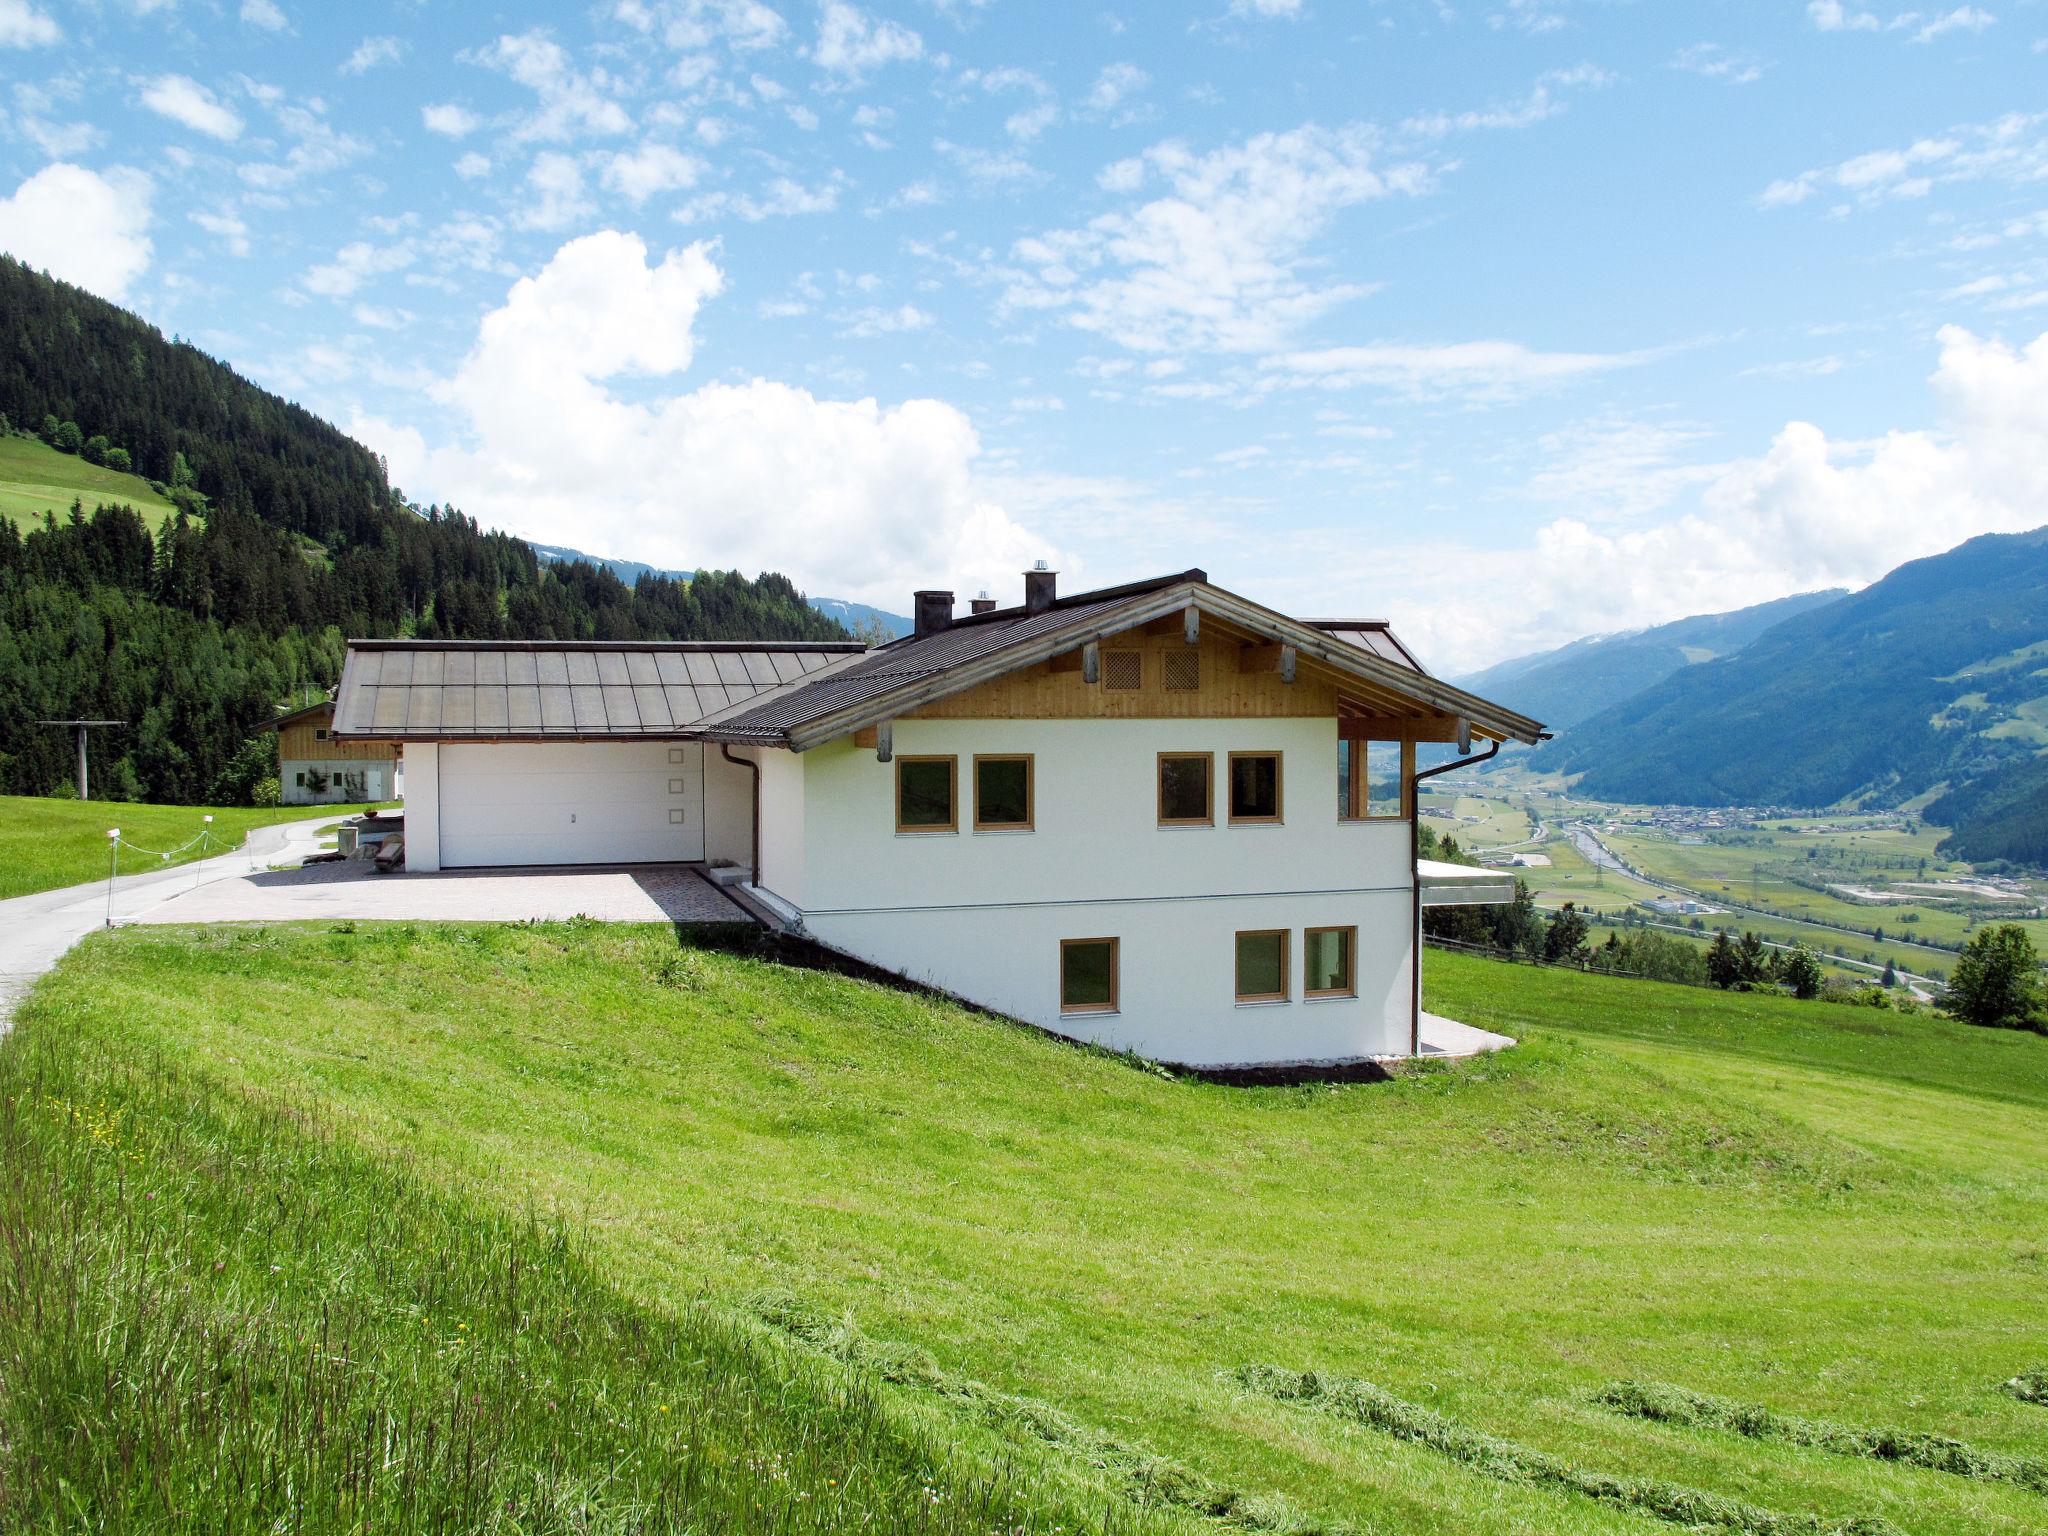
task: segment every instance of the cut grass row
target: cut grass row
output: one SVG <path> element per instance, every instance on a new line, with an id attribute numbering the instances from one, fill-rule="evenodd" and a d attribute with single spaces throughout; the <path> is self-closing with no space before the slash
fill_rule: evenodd
<path id="1" fill-rule="evenodd" d="M 906 1362 L 882 1396 L 1045 1473 L 1076 1460 L 1179 1468 L 1244 1511 L 1289 1507 L 1315 1523 L 1392 1532 L 1638 1532 L 1667 1528 L 1639 1511 L 1538 1482 L 1506 1487 L 1426 1445 L 1387 1438 L 1361 1456 L 1356 1427 L 1243 1393 L 1226 1372 L 1253 1359 L 1380 1383 L 1398 1399 L 1555 1459 L 1838 1524 L 1868 1516 L 1921 1533 L 2037 1530 L 2044 1503 L 2029 1490 L 1617 1416 L 1592 1401 L 1616 1378 L 1661 1379 L 1814 1419 L 1899 1425 L 2017 1456 L 2038 1443 L 2040 1409 L 1997 1388 L 2045 1353 L 2035 1292 L 2048 1257 L 2048 1048 L 1950 1022 L 1429 956 L 1430 1006 L 1525 1041 L 1513 1053 L 1372 1087 L 1246 1090 L 1169 1079 L 929 1000 L 690 944 L 665 929 L 362 925 L 350 933 L 321 928 L 133 930 L 82 945 L 24 1009 L 22 1028 L 174 1071 L 218 1094 L 317 1112 L 338 1143 L 390 1158 L 451 1199 L 563 1223 L 602 1278 L 653 1315 L 771 1292 L 800 1298 L 804 1325 L 783 1331 L 841 1364 L 837 1338 L 861 1338 L 860 1361 Z"/>
<path id="2" fill-rule="evenodd" d="M 118 853 L 118 873 L 127 875 L 180 865 L 196 858 L 235 851 L 254 828 L 322 816 L 323 807 L 190 807 L 0 795 L 0 899 L 105 879 L 110 868 L 108 829 L 118 827 L 126 844 Z M 208 815 L 214 817 L 207 842 L 197 843 Z"/>

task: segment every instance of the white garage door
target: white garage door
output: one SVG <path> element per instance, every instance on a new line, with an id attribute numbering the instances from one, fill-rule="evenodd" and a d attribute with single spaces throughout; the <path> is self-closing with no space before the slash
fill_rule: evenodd
<path id="1" fill-rule="evenodd" d="M 700 861 L 704 854 L 702 746 L 694 743 L 443 744 L 438 755 L 442 867 Z"/>

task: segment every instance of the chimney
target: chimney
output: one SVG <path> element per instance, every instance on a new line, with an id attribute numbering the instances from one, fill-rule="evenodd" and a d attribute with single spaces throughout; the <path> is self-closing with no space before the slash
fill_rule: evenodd
<path id="1" fill-rule="evenodd" d="M 1050 569 L 1046 560 L 1037 560 L 1032 569 L 1024 573 L 1025 579 L 1025 610 L 1028 615 L 1042 613 L 1052 606 L 1056 598 L 1056 572 Z"/>
<path id="2" fill-rule="evenodd" d="M 985 589 L 975 596 L 970 602 L 970 613 L 976 615 L 984 614 L 994 610 L 997 605 L 995 601 Z"/>
<path id="3" fill-rule="evenodd" d="M 920 638 L 939 633 L 951 627 L 953 621 L 954 593 L 949 590 L 920 590 L 914 593 L 914 638 Z"/>

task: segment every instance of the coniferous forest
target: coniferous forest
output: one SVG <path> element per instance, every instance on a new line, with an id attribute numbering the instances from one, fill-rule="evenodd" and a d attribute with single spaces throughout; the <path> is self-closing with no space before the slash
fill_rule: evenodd
<path id="1" fill-rule="evenodd" d="M 812 609 L 786 577 L 700 571 L 688 582 L 644 575 L 633 587 L 592 564 L 548 565 L 524 542 L 451 509 L 409 506 L 372 453 L 324 421 L 112 304 L 0 256 L 0 416 L 11 430 L 37 432 L 62 450 L 100 439 L 182 510 L 157 527 L 129 507 L 75 508 L 24 532 L 0 518 L 0 793 L 60 792 L 73 773 L 71 736 L 38 721 L 87 717 L 128 722 L 94 740 L 95 796 L 171 802 L 234 801 L 249 781 L 250 745 L 281 706 L 304 701 L 337 682 L 346 637 L 593 639 L 845 638 L 841 626 Z"/>

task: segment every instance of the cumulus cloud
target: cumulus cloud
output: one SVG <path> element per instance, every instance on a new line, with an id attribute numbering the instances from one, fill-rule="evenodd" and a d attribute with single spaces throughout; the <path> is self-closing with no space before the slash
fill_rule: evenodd
<path id="1" fill-rule="evenodd" d="M 212 212 L 196 211 L 190 215 L 192 222 L 216 237 L 222 249 L 232 256 L 245 257 L 249 255 L 252 247 L 246 222 L 238 215 L 229 211 Z"/>
<path id="2" fill-rule="evenodd" d="M 244 0 L 239 11 L 240 20 L 262 30 L 281 33 L 289 30 L 290 25 L 286 16 L 273 0 Z"/>
<path id="3" fill-rule="evenodd" d="M 700 159 L 660 143 L 649 143 L 635 151 L 611 156 L 600 175 L 603 184 L 638 206 L 654 195 L 691 187 L 701 176 L 706 168 Z"/>
<path id="4" fill-rule="evenodd" d="M 2035 183 L 2048 174 L 2048 114 L 2011 113 L 1988 123 L 1960 126 L 1901 147 L 1875 150 L 1773 182 L 1760 194 L 1759 203 L 1766 208 L 1796 206 L 1819 194 L 1830 194 L 1865 205 L 1926 196 L 1940 184 L 1996 179 L 2017 184 Z"/>
<path id="5" fill-rule="evenodd" d="M 401 241 L 393 245 L 379 247 L 365 241 L 356 241 L 342 247 L 331 262 L 319 264 L 308 270 L 300 285 L 309 292 L 325 297 L 342 298 L 352 296 L 374 277 L 404 269 L 416 260 L 416 252 L 410 242 Z"/>
<path id="6" fill-rule="evenodd" d="M 463 56 L 469 61 L 499 71 L 535 93 L 538 109 L 517 127 L 517 138 L 559 141 L 584 134 L 609 135 L 628 132 L 632 120 L 612 96 L 614 82 L 604 70 L 586 72 L 575 69 L 566 51 L 541 29 L 531 29 L 523 33 L 502 35 L 487 47 Z"/>
<path id="7" fill-rule="evenodd" d="M 111 300 L 123 300 L 150 263 L 153 245 L 148 235 L 152 184 L 142 173 L 119 167 L 103 174 L 60 161 L 27 178 L 11 196 L 0 200 L 0 247 L 24 262 Z"/>
<path id="8" fill-rule="evenodd" d="M 826 0 L 821 15 L 818 34 L 812 49 L 812 61 L 822 70 L 854 81 L 887 64 L 917 60 L 925 54 L 921 35 L 891 20 L 875 18 L 845 0 Z"/>
<path id="9" fill-rule="evenodd" d="M 1017 241 L 1004 298 L 1010 308 L 1048 312 L 1137 352 L 1271 350 L 1282 346 L 1299 325 L 1370 289 L 1358 284 L 1312 280 L 1307 271 L 1306 247 L 1345 206 L 1425 189 L 1429 175 L 1421 164 L 1377 165 L 1375 135 L 1361 126 L 1332 131 L 1311 125 L 1283 133 L 1268 133 L 1204 155 L 1177 141 L 1162 143 L 1106 172 L 1105 187 L 1135 193 L 1156 182 L 1160 195 L 1133 208 L 1102 215 L 1080 228 L 1057 230 Z"/>
<path id="10" fill-rule="evenodd" d="M 428 104 L 422 108 L 422 122 L 428 131 L 451 138 L 462 138 L 481 126 L 481 119 L 467 109 L 452 103 Z"/>
<path id="11" fill-rule="evenodd" d="M 2048 336 L 2021 347 L 1952 326 L 1942 329 L 1932 384 L 1941 424 L 1933 428 L 1895 430 L 1874 441 L 1836 440 L 1813 422 L 1789 421 L 1760 455 L 1714 466 L 1685 465 L 1678 443 L 1624 436 L 1613 445 L 1633 478 L 1654 477 L 1668 493 L 1688 496 L 1675 516 L 1635 500 L 1607 519 L 1585 512 L 1584 484 L 1539 481 L 1531 490 L 1575 493 L 1575 512 L 1547 523 L 1526 549 L 1413 548 L 1389 557 L 1389 568 L 1413 567 L 1415 629 L 1447 664 L 1462 666 L 1598 629 L 1630 628 L 1829 586 L 1860 587 L 1906 561 L 1937 553 L 1979 533 L 2029 530 L 2048 518 Z M 1513 590 L 1515 603 L 1481 616 L 1463 616 L 1423 600 L 1432 563 L 1449 562 L 1475 590 Z"/>
<path id="12" fill-rule="evenodd" d="M 27 48 L 54 45 L 62 38 L 61 28 L 50 16 L 25 0 L 0 0 L 0 47 Z"/>
<path id="13" fill-rule="evenodd" d="M 466 444 L 429 444 L 418 429 L 357 417 L 351 430 L 387 453 L 399 484 L 532 537 L 678 566 L 784 570 L 810 590 L 899 605 L 912 587 L 951 583 L 957 591 L 1009 582 L 1032 557 L 1054 554 L 990 500 L 976 475 L 977 436 L 961 411 L 933 399 L 832 401 L 779 382 L 708 383 L 683 393 L 663 384 L 693 364 L 698 313 L 725 287 L 725 277 L 701 242 L 654 260 L 634 235 L 609 230 L 566 243 L 538 274 L 521 279 L 481 324 L 475 347 L 434 393 L 462 421 Z M 638 380 L 629 397 L 613 381 Z"/>
<path id="14" fill-rule="evenodd" d="M 584 180 L 581 165 L 572 155 L 548 150 L 536 156 L 528 171 L 526 182 L 531 196 L 518 212 L 518 222 L 524 227 L 548 231 L 559 230 L 594 211 L 584 195 Z"/>
<path id="15" fill-rule="evenodd" d="M 343 74 L 360 75 L 380 66 L 399 62 L 404 52 L 404 43 L 394 35 L 366 36 L 340 67 Z"/>
<path id="16" fill-rule="evenodd" d="M 209 89 L 186 76 L 166 74 L 142 83 L 141 102 L 147 109 L 194 131 L 224 142 L 230 142 L 239 137 L 243 128 L 242 119 L 231 109 L 218 100 Z"/>

